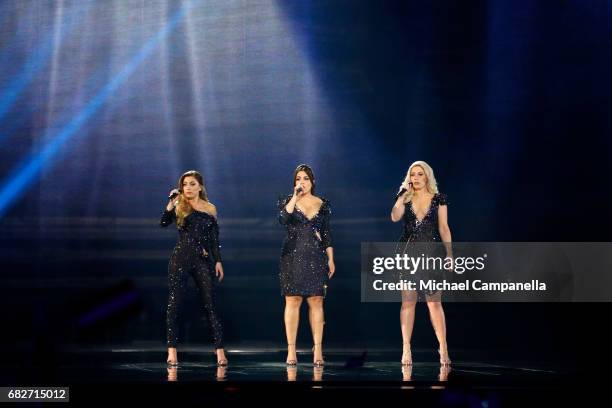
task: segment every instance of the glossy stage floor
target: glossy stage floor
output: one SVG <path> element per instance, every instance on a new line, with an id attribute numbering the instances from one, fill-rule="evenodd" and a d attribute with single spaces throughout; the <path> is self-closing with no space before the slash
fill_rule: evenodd
<path id="1" fill-rule="evenodd" d="M 276 347 L 227 347 L 228 368 L 217 367 L 210 346 L 186 346 L 179 350 L 179 367 L 169 368 L 165 362 L 166 355 L 163 346 L 142 344 L 137 346 L 105 348 L 95 347 L 77 347 L 33 357 L 25 364 L 14 359 L 11 370 L 4 370 L 3 384 L 20 385 L 70 386 L 70 401 L 86 404 L 106 404 L 121 401 L 191 402 L 242 400 L 268 402 L 283 405 L 280 395 L 290 395 L 293 404 L 339 399 L 346 402 L 409 400 L 431 403 L 435 405 L 492 407 L 509 403 L 542 402 L 565 402 L 577 396 L 571 391 L 576 390 L 578 375 L 568 364 L 540 363 L 520 361 L 502 361 L 478 352 L 451 350 L 452 366 L 444 367 L 437 362 L 435 350 L 413 350 L 413 366 L 403 367 L 399 362 L 401 350 L 381 349 L 362 350 L 328 347 L 325 351 L 325 367 L 313 368 L 311 350 L 298 349 L 298 367 L 286 367 L 285 351 Z"/>

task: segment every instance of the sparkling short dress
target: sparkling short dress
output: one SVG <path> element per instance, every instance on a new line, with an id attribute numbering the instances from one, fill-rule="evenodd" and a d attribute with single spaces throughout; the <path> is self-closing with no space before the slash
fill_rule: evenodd
<path id="1" fill-rule="evenodd" d="M 420 221 L 416 216 L 411 202 L 405 203 L 405 209 L 403 217 L 403 233 L 398 242 L 398 253 L 409 253 L 414 252 L 409 243 L 413 242 L 423 243 L 426 242 L 437 243 L 430 247 L 418 245 L 418 254 L 411 254 L 414 256 L 424 255 L 445 257 L 445 252 L 439 244 L 442 240 L 439 233 L 438 224 L 438 210 L 440 205 L 448 205 L 447 195 L 440 193 L 436 193 L 432 198 L 431 203 L 424 217 Z M 427 271 L 427 276 L 422 273 L 411 274 L 404 272 L 400 274 L 399 278 L 402 279 L 418 281 L 420 279 L 433 279 L 440 280 L 444 278 L 442 269 L 434 271 Z M 438 292 L 437 291 L 423 290 L 417 290 L 421 298 L 424 294 L 430 296 Z"/>
<path id="2" fill-rule="evenodd" d="M 288 213 L 285 208 L 292 196 L 278 198 L 279 222 L 286 228 L 287 234 L 283 242 L 280 260 L 280 270 L 279 274 L 281 291 L 281 296 L 325 296 L 327 287 L 329 269 L 326 248 L 333 246 L 330 228 L 331 206 L 327 199 L 321 198 L 322 204 L 317 214 L 311 220 L 296 207 L 292 213 Z"/>

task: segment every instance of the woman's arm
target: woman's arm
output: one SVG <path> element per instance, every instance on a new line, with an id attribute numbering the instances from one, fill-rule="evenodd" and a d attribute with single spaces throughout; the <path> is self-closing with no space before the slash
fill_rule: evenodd
<path id="1" fill-rule="evenodd" d="M 450 229 L 448 225 L 448 213 L 447 208 L 449 207 L 445 204 L 440 204 L 438 208 L 438 228 L 440 236 L 444 244 L 446 249 L 447 257 L 452 257 L 452 238 Z"/>
<path id="2" fill-rule="evenodd" d="M 288 201 L 279 199 L 279 206 L 281 207 L 279 217 L 279 222 L 284 225 L 288 223 L 290 218 L 294 211 L 296 203 L 297 202 L 299 193 L 298 192 L 299 185 L 295 185 L 292 197 Z"/>
<path id="3" fill-rule="evenodd" d="M 209 212 L 214 216 L 209 238 L 210 248 L 211 254 L 213 259 L 215 263 L 215 274 L 220 281 L 222 281 L 224 277 L 224 272 L 222 264 L 222 259 L 220 251 L 221 246 L 219 236 L 219 226 L 217 220 L 217 211 L 215 206 L 210 203 L 210 207 Z"/>
<path id="4" fill-rule="evenodd" d="M 171 224 L 176 220 L 176 215 L 174 210 L 174 206 L 173 206 L 169 209 L 167 208 L 171 205 L 169 204 L 165 209 L 161 216 L 160 225 L 162 227 L 166 227 Z"/>
<path id="5" fill-rule="evenodd" d="M 215 207 L 211 206 L 210 212 L 214 217 L 211 227 L 210 236 L 210 248 L 213 259 L 217 263 L 221 263 L 222 261 L 220 250 L 221 244 L 220 246 L 219 233 L 219 226 L 217 220 L 217 212 Z"/>
<path id="6" fill-rule="evenodd" d="M 405 208 L 405 206 L 403 202 L 404 200 L 404 195 L 401 195 L 396 201 L 396 202 L 393 207 L 391 213 L 391 218 L 392 222 L 397 222 L 401 220 L 404 214 Z"/>
<path id="7" fill-rule="evenodd" d="M 330 246 L 326 248 L 326 252 L 328 257 L 328 262 L 329 272 L 328 277 L 330 278 L 334 275 L 335 271 L 335 264 L 334 260 L 333 247 Z"/>
<path id="8" fill-rule="evenodd" d="M 160 224 L 162 227 L 166 227 L 176 220 L 176 215 L 174 209 L 179 198 L 174 198 L 169 200 L 160 220 Z M 170 196 L 173 196 L 173 194 L 178 195 L 179 191 L 175 189 L 170 192 Z"/>
<path id="9" fill-rule="evenodd" d="M 279 204 L 278 202 L 280 212 L 279 215 L 279 222 L 283 225 L 288 224 L 291 218 L 294 211 L 297 198 L 295 194 L 289 200 L 285 199 L 279 199 Z"/>
<path id="10" fill-rule="evenodd" d="M 330 226 L 331 210 L 329 203 L 325 203 L 326 207 L 323 216 L 323 222 L 321 232 L 321 240 L 326 252 L 328 259 L 329 274 L 329 278 L 331 278 L 335 272 L 335 268 L 334 255 L 332 244 L 332 238 Z"/>
<path id="11" fill-rule="evenodd" d="M 218 224 L 215 219 L 213 223 L 212 228 L 210 235 L 210 248 L 213 259 L 216 263 L 221 263 L 222 261 L 220 250 L 219 229 Z"/>

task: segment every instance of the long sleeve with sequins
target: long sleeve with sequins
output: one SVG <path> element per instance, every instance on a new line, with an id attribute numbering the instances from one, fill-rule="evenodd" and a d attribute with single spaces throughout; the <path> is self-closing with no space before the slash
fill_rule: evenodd
<path id="1" fill-rule="evenodd" d="M 209 242 L 210 248 L 209 248 L 215 262 L 222 262 L 220 250 L 219 227 L 216 219 L 213 219 L 209 233 Z"/>
<path id="2" fill-rule="evenodd" d="M 326 296 L 326 283 L 329 278 L 329 263 L 332 241 L 330 229 L 330 218 L 331 212 L 328 200 L 322 197 L 318 197 L 323 201 L 319 210 L 312 218 L 308 218 L 299 208 L 295 207 L 295 211 L 288 213 L 285 208 L 286 204 L 291 200 L 291 195 L 278 200 L 278 219 L 287 232 L 282 244 L 279 273 L 282 296 Z"/>
<path id="3" fill-rule="evenodd" d="M 165 209 L 162 214 L 160 222 L 160 226 L 162 227 L 166 227 L 173 223 L 176 219 L 176 215 L 174 209 L 169 211 Z"/>
<path id="4" fill-rule="evenodd" d="M 329 202 L 327 202 L 324 209 L 323 214 L 323 219 L 321 231 L 321 240 L 324 248 L 332 247 L 332 236 L 330 227 L 331 209 Z"/>
<path id="5" fill-rule="evenodd" d="M 293 215 L 292 213 L 287 212 L 286 208 L 287 202 L 291 199 L 291 195 L 287 197 L 280 197 L 277 202 L 277 204 L 279 208 L 279 212 L 278 219 L 281 225 L 287 225 L 290 221 L 292 219 Z"/>

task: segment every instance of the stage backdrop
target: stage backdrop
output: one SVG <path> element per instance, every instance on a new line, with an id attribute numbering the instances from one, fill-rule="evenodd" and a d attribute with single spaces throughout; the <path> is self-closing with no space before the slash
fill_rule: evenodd
<path id="1" fill-rule="evenodd" d="M 229 345 L 285 344 L 277 266 L 284 231 L 277 221 L 277 198 L 291 191 L 293 169 L 302 162 L 315 169 L 317 194 L 330 200 L 337 269 L 326 300 L 326 343 L 358 347 L 374 345 L 401 348 L 397 305 L 359 303 L 359 250 L 361 241 L 396 241 L 402 228 L 388 219 L 393 199 L 411 161 L 425 160 L 434 168 L 440 191 L 449 195 L 449 223 L 454 241 L 609 241 L 610 170 L 612 9 L 608 1 L 444 1 L 430 2 L 390 1 L 156 0 L 62 1 L 14 0 L 0 3 L 0 249 L 2 261 L 0 308 L 11 336 L 1 336 L 4 343 L 34 348 L 70 345 L 163 344 L 167 261 L 176 238 L 176 228 L 160 229 L 159 216 L 182 171 L 197 169 L 204 174 L 209 197 L 218 209 L 226 276 L 218 296 Z M 591 312 L 590 305 L 450 305 L 446 305 L 450 347 L 469 349 L 512 350 L 556 357 L 567 354 L 566 343 L 552 346 L 554 339 L 567 339 L 567 321 Z M 183 339 L 194 344 L 208 342 L 194 291 L 183 309 Z M 425 306 L 419 308 L 413 347 L 436 347 Z M 310 345 L 305 314 L 299 341 Z"/>

